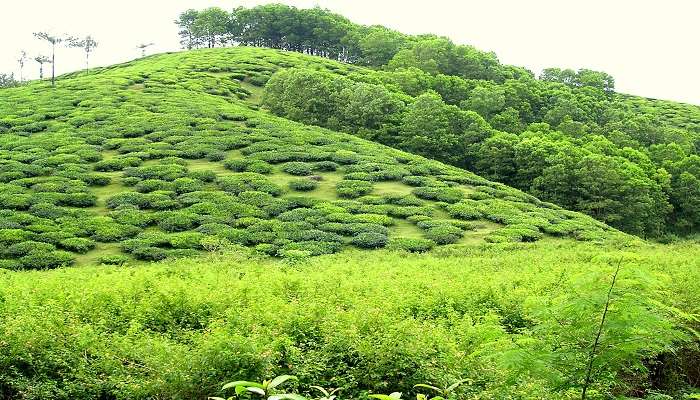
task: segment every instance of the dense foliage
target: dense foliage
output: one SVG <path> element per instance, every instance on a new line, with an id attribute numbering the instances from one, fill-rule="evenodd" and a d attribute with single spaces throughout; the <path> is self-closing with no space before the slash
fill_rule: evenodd
<path id="1" fill-rule="evenodd" d="M 442 248 L 423 255 L 381 250 L 372 252 L 370 263 L 366 249 L 314 258 L 291 265 L 287 262 L 229 252 L 204 258 L 176 260 L 148 266 L 67 268 L 53 271 L 0 272 L 0 397 L 28 399 L 193 399 L 234 394 L 219 389 L 230 380 L 259 380 L 281 374 L 295 374 L 300 380 L 286 383 L 283 390 L 305 394 L 311 384 L 340 389 L 337 399 L 366 399 L 366 393 L 404 392 L 408 400 L 418 382 L 444 386 L 465 378 L 457 393 L 459 399 L 580 399 L 590 354 L 616 266 L 621 263 L 593 366 L 588 398 L 681 398 L 698 379 L 699 350 L 687 328 L 700 328 L 691 316 L 700 312 L 699 246 L 644 246 L 622 249 L 565 241 L 557 243 L 516 244 Z"/>

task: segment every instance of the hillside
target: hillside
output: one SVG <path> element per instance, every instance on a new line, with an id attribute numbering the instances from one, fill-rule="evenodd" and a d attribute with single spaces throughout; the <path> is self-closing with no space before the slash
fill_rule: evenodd
<path id="1" fill-rule="evenodd" d="M 384 72 L 303 54 L 258 48 L 236 47 L 157 55 L 115 66 L 58 77 L 55 88 L 43 81 L 0 92 L 0 399 L 194 399 L 233 394 L 220 389 L 226 381 L 292 374 L 299 378 L 284 389 L 312 398 L 312 385 L 341 389 L 338 399 L 367 400 L 369 394 L 403 391 L 405 399 L 417 396 L 421 382 L 444 387 L 462 381 L 455 393 L 458 399 L 578 399 L 586 389 L 592 398 L 682 398 L 698 393 L 700 258 L 696 241 L 660 246 L 621 232 L 601 222 L 459 168 L 383 145 L 374 130 L 353 130 L 339 123 L 353 118 L 308 122 L 333 101 L 327 94 L 326 78 L 340 84 L 369 80 L 410 105 L 424 101 L 380 80 Z M 274 92 L 276 86 L 295 88 L 304 85 L 304 90 Z M 348 134 L 319 127 L 334 125 Z"/>
<path id="2" fill-rule="evenodd" d="M 463 168 L 571 210 L 580 211 L 625 232 L 668 242 L 699 233 L 700 223 L 700 106 L 643 98 L 615 92 L 615 78 L 602 70 L 545 68 L 537 75 L 524 67 L 502 64 L 495 54 L 433 34 L 409 35 L 380 25 L 366 26 L 319 7 L 306 9 L 280 4 L 266 4 L 250 8 L 186 10 L 176 22 L 183 48 L 243 45 L 274 48 L 341 61 L 330 72 L 305 68 L 311 58 L 287 66 L 296 67 L 273 76 L 266 90 L 266 106 L 276 114 L 293 120 L 356 134 L 388 145 Z"/>
<path id="3" fill-rule="evenodd" d="M 126 255 L 143 261 L 191 255 L 203 250 L 215 250 L 230 243 L 254 247 L 261 252 L 278 256 L 309 252 L 313 255 L 333 253 L 349 246 L 372 248 L 388 246 L 424 252 L 436 245 L 528 241 L 566 237 L 584 240 L 625 239 L 624 235 L 584 215 L 565 210 L 514 189 L 480 178 L 472 173 L 345 134 L 290 122 L 258 109 L 262 83 L 275 71 L 286 66 L 306 66 L 346 74 L 354 68 L 315 57 L 264 49 L 231 48 L 160 55 L 104 69 L 61 77 L 55 90 L 40 82 L 2 92 L 0 99 L 0 168 L 2 220 L 2 266 L 11 269 L 52 268 L 60 265 L 102 262 L 122 264 Z"/>

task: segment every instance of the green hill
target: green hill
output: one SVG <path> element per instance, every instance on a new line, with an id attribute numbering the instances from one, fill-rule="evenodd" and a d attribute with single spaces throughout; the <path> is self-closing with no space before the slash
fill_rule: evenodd
<path id="1" fill-rule="evenodd" d="M 456 392 L 460 399 L 578 399 L 584 386 L 594 398 L 677 398 L 697 391 L 699 260 L 697 243 L 651 245 L 583 214 L 567 210 L 465 170 L 377 143 L 373 130 L 342 133 L 289 120 L 316 116 L 314 108 L 289 108 L 288 96 L 278 117 L 262 106 L 265 82 L 282 82 L 284 71 L 311 79 L 298 104 L 323 108 L 333 100 L 314 90 L 317 75 L 358 82 L 383 72 L 296 53 L 241 47 L 158 55 L 115 66 L 59 77 L 54 88 L 42 81 L 0 92 L 0 399 L 190 399 L 222 394 L 221 384 L 234 379 L 262 379 L 289 373 L 300 379 L 286 388 L 310 396 L 311 385 L 341 388 L 339 399 L 367 399 L 368 394 L 401 391 L 415 397 L 419 382 L 444 386 L 465 379 Z M 415 101 L 398 86 L 387 86 L 402 101 Z"/>
<path id="2" fill-rule="evenodd" d="M 335 253 L 348 246 L 371 248 L 388 246 L 423 251 L 439 244 L 530 241 L 563 236 L 584 240 L 625 239 L 624 235 L 589 217 L 566 210 L 509 187 L 480 178 L 475 174 L 349 135 L 294 123 L 258 109 L 262 83 L 279 68 L 306 66 L 347 75 L 355 68 L 315 57 L 264 49 L 233 48 L 160 55 L 84 74 L 62 76 L 55 89 L 42 82 L 3 91 L 0 100 L 0 187 L 2 266 L 12 269 L 48 268 L 72 263 L 123 263 L 125 254 L 143 261 L 193 255 L 202 250 L 212 250 L 229 243 L 255 247 L 259 252 L 280 256 L 308 251 L 313 255 Z"/>

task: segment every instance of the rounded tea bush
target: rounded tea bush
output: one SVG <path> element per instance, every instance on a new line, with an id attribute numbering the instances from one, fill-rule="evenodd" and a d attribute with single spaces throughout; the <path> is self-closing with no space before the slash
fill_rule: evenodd
<path id="1" fill-rule="evenodd" d="M 292 175 L 303 176 L 311 175 L 313 171 L 313 165 L 305 162 L 288 162 L 281 166 L 282 171 Z"/>
<path id="2" fill-rule="evenodd" d="M 351 243 L 356 246 L 362 248 L 369 249 L 380 248 L 386 246 L 388 242 L 388 237 L 383 234 L 375 232 L 364 232 L 358 234 L 352 238 Z"/>
<path id="3" fill-rule="evenodd" d="M 316 189 L 319 185 L 318 181 L 311 179 L 305 178 L 296 179 L 292 180 L 288 183 L 290 189 L 297 191 L 310 191 Z"/>
<path id="4" fill-rule="evenodd" d="M 355 198 L 363 196 L 368 194 L 372 192 L 373 188 L 373 184 L 367 181 L 353 180 L 344 180 L 336 184 L 336 189 L 337 193 L 340 197 L 351 198 Z"/>
<path id="5" fill-rule="evenodd" d="M 411 252 L 426 252 L 430 250 L 435 246 L 435 242 L 429 239 L 413 238 L 398 237 L 396 238 L 392 238 L 389 243 L 388 248 L 394 250 L 401 250 Z"/>

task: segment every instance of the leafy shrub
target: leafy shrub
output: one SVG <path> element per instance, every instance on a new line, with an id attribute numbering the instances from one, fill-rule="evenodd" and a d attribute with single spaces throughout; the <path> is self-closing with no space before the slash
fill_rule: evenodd
<path id="1" fill-rule="evenodd" d="M 463 229 L 448 224 L 424 225 L 422 227 L 420 222 L 419 227 L 425 228 L 425 236 L 437 244 L 440 245 L 455 243 L 464 236 Z"/>
<path id="2" fill-rule="evenodd" d="M 315 171 L 319 171 L 328 172 L 336 171 L 339 167 L 338 163 L 330 161 L 321 161 L 313 164 L 313 168 Z"/>
<path id="3" fill-rule="evenodd" d="M 288 162 L 281 166 L 282 171 L 292 175 L 302 176 L 306 176 L 311 175 L 314 169 L 312 164 L 304 162 Z"/>
<path id="4" fill-rule="evenodd" d="M 459 201 L 464 197 L 464 193 L 460 190 L 456 188 L 444 187 L 418 187 L 411 192 L 417 197 L 422 199 L 439 201 L 449 203 L 455 203 Z"/>
<path id="5" fill-rule="evenodd" d="M 195 228 L 199 220 L 199 215 L 185 211 L 173 211 L 171 212 L 167 212 L 161 215 L 158 221 L 158 226 L 166 232 L 178 232 L 188 230 Z"/>
<path id="6" fill-rule="evenodd" d="M 336 190 L 337 194 L 341 197 L 350 198 L 355 198 L 363 196 L 369 194 L 373 190 L 373 186 L 371 182 L 362 181 L 356 180 L 344 180 L 336 184 Z"/>
<path id="7" fill-rule="evenodd" d="M 388 237 L 382 234 L 374 232 L 364 232 L 358 234 L 352 238 L 351 243 L 356 246 L 362 248 L 371 249 L 384 247 L 388 242 Z"/>
<path id="8" fill-rule="evenodd" d="M 298 191 L 310 191 L 316 189 L 320 184 L 316 181 L 311 179 L 305 178 L 300 179 L 296 179 L 289 181 L 288 185 L 289 185 L 290 189 Z"/>
<path id="9" fill-rule="evenodd" d="M 21 268 L 26 269 L 50 269 L 67 266 L 74 262 L 74 258 L 72 254 L 64 251 L 40 251 L 33 251 L 21 257 L 19 261 Z"/>
<path id="10" fill-rule="evenodd" d="M 267 179 L 264 175 L 253 173 L 241 173 L 236 175 L 220 177 L 216 180 L 217 185 L 220 189 L 230 193 L 237 194 L 247 191 L 258 191 L 270 193 L 274 196 L 278 196 L 282 193 L 282 189 L 277 185 Z"/>
<path id="11" fill-rule="evenodd" d="M 394 250 L 401 250 L 411 252 L 426 252 L 430 250 L 436 245 L 432 240 L 416 238 L 396 237 L 398 238 L 393 238 L 389 241 L 388 248 Z"/>
<path id="12" fill-rule="evenodd" d="M 224 166 L 229 169 L 235 172 L 252 172 L 262 174 L 270 174 L 273 170 L 273 166 L 266 162 L 261 160 L 241 159 L 231 159 L 224 162 Z"/>
<path id="13" fill-rule="evenodd" d="M 60 241 L 59 244 L 61 248 L 71 251 L 83 254 L 95 248 L 96 244 L 94 241 L 86 238 L 68 238 Z"/>
<path id="14" fill-rule="evenodd" d="M 483 214 L 477 202 L 472 200 L 464 200 L 458 203 L 451 204 L 447 207 L 447 211 L 451 217 L 462 219 L 469 220 L 479 219 L 483 217 Z"/>

